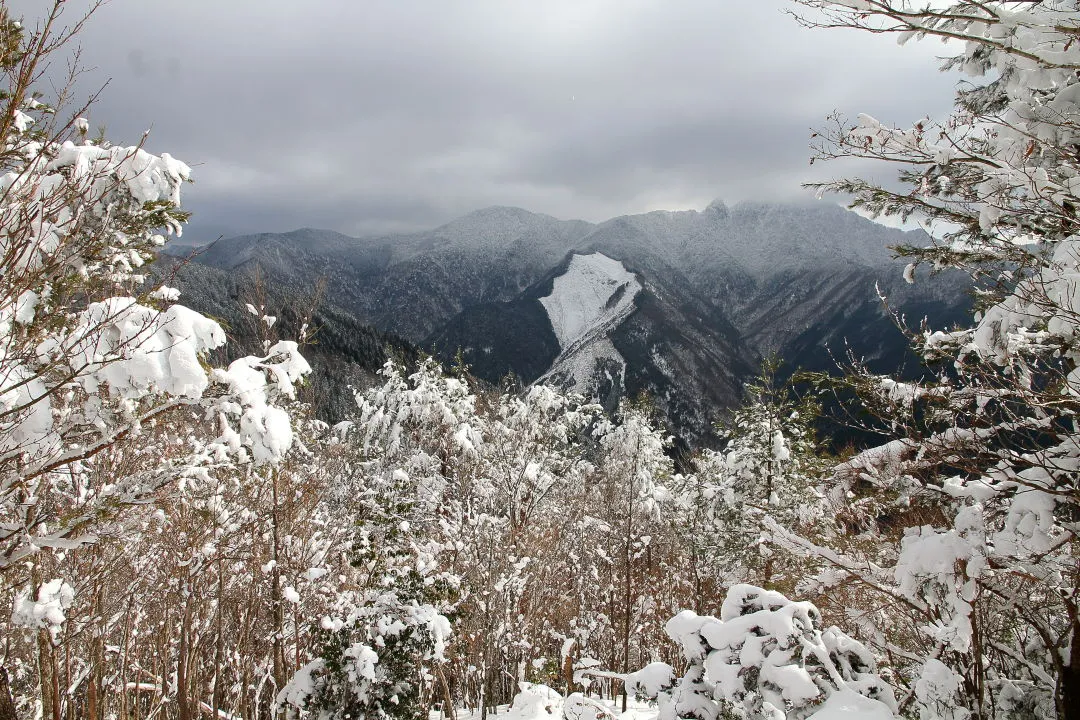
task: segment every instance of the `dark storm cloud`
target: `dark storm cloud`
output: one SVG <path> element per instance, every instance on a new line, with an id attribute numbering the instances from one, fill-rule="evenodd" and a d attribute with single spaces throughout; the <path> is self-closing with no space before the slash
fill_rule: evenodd
<path id="1" fill-rule="evenodd" d="M 187 196 L 194 235 L 323 226 L 358 235 L 428 227 L 487 204 L 512 204 L 559 216 L 598 220 L 619 213 L 702 205 L 710 199 L 787 198 L 803 195 L 798 183 L 837 172 L 808 168 L 808 133 L 835 107 L 901 123 L 948 109 L 952 79 L 936 75 L 932 56 L 941 46 L 897 48 L 890 38 L 804 30 L 782 12 L 787 3 L 677 0 L 364 0 L 259 0 L 115 0 L 101 9 L 82 36 L 85 63 L 96 68 L 81 81 L 85 92 L 112 78 L 90 120 L 107 126 L 109 137 L 133 143 L 150 127 L 149 149 L 170 152 L 193 165 L 197 184 Z M 14 3 L 30 21 L 40 9 L 40 2 Z"/>

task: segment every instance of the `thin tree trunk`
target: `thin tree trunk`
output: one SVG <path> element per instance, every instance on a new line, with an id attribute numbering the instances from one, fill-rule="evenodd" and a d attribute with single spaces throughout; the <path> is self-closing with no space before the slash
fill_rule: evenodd
<path id="1" fill-rule="evenodd" d="M 37 634 L 39 675 L 40 681 L 40 691 L 42 706 L 42 717 L 54 720 L 61 720 L 58 677 L 54 648 L 46 630 L 40 630 Z"/>
<path id="2" fill-rule="evenodd" d="M 223 630 L 224 600 L 224 574 L 220 553 L 217 562 L 218 579 L 216 616 L 215 621 L 215 646 L 214 657 L 212 710 L 215 715 L 224 706 L 224 682 L 222 678 L 222 670 L 224 663 L 224 643 Z"/>
<path id="3" fill-rule="evenodd" d="M 489 697 L 490 674 L 485 664 L 482 674 L 480 697 L 481 713 L 481 720 L 487 720 Z"/>
<path id="4" fill-rule="evenodd" d="M 441 665 L 436 665 L 436 669 L 443 694 L 443 716 L 449 720 L 456 720 L 456 715 L 449 685 Z"/>
<path id="5" fill-rule="evenodd" d="M 283 607 L 281 593 L 281 582 L 279 562 L 280 544 L 278 522 L 278 479 L 276 471 L 271 471 L 272 506 L 271 511 L 272 553 L 273 569 L 271 575 L 271 602 L 274 627 L 273 644 L 273 657 L 274 679 L 276 688 L 282 688 L 285 683 L 285 661 L 283 637 Z"/>
<path id="6" fill-rule="evenodd" d="M 190 576 L 185 572 L 182 590 L 183 608 L 178 651 L 177 672 L 177 704 L 178 720 L 196 720 L 189 694 L 189 657 L 190 649 L 191 617 Z"/>
<path id="7" fill-rule="evenodd" d="M 631 488 L 627 517 L 625 545 L 624 595 L 623 600 L 624 619 L 622 643 L 622 673 L 630 673 L 629 662 L 632 606 L 633 596 L 632 592 L 633 582 L 632 574 L 633 558 L 632 536 L 633 538 L 634 502 L 633 488 Z M 625 712 L 626 702 L 626 691 L 625 682 L 623 682 L 623 712 Z"/>
<path id="8" fill-rule="evenodd" d="M 0 720 L 18 720 L 17 714 L 10 688 L 9 678 L 6 668 L 0 666 Z"/>
<path id="9" fill-rule="evenodd" d="M 132 640 L 132 627 L 133 613 L 132 609 L 135 595 L 133 593 L 128 596 L 127 603 L 127 611 L 124 615 L 124 629 L 122 643 L 123 648 L 122 663 L 120 670 L 120 717 L 125 719 L 130 717 L 128 710 L 128 698 L 127 683 L 129 662 Z M 135 699 L 137 707 L 137 697 Z"/>
<path id="10" fill-rule="evenodd" d="M 87 699 L 87 720 L 100 720 L 103 716 L 103 709 L 101 705 L 102 695 L 99 691 L 102 680 L 102 671 L 104 663 L 104 653 L 103 642 L 99 636 L 93 640 L 91 661 L 93 666 L 88 678 Z"/>
<path id="11" fill-rule="evenodd" d="M 39 679 L 39 689 L 42 711 L 41 717 L 47 720 L 60 720 L 59 691 L 55 655 L 49 634 L 46 630 L 39 630 L 36 634 L 38 675 Z M 31 572 L 31 597 L 36 597 L 42 583 L 41 565 L 36 565 Z"/>
<path id="12" fill-rule="evenodd" d="M 1070 643 L 1070 663 L 1062 667 L 1059 679 L 1058 703 L 1058 713 L 1062 720 L 1080 720 L 1080 628 L 1074 620 L 1072 635 Z"/>
<path id="13" fill-rule="evenodd" d="M 99 720 L 104 719 L 106 698 L 103 689 L 103 680 L 105 664 L 105 636 L 107 624 L 103 610 L 102 594 L 103 590 L 100 584 L 96 588 L 93 605 L 95 616 L 101 618 L 102 625 L 94 632 L 91 644 L 91 659 L 92 667 L 88 677 L 87 702 L 87 720 Z"/>

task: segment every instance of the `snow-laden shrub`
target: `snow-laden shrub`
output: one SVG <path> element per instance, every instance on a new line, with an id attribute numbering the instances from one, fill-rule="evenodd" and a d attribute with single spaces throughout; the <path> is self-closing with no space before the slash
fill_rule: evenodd
<path id="1" fill-rule="evenodd" d="M 353 608 L 345 618 L 324 618 L 322 625 L 322 651 L 319 657 L 301 668 L 278 694 L 277 703 L 291 717 L 298 717 L 301 711 L 312 711 L 318 717 L 327 719 L 352 718 L 356 720 L 417 720 L 426 717 L 426 708 L 419 702 L 425 660 L 441 660 L 450 631 L 449 621 L 432 605 L 400 600 L 395 592 L 388 592 L 362 606 Z"/>
<path id="2" fill-rule="evenodd" d="M 874 658 L 864 646 L 834 626 L 820 631 L 821 616 L 814 604 L 790 600 L 781 594 L 744 584 L 731 587 L 718 618 L 683 611 L 669 621 L 665 631 L 676 643 L 689 666 L 681 678 L 665 663 L 653 663 L 627 678 L 628 690 L 638 696 L 658 701 L 660 720 L 693 717 L 702 720 L 715 720 L 727 711 L 735 711 L 752 720 L 803 720 L 837 692 L 852 693 L 862 696 L 868 706 L 889 714 L 897 707 L 891 690 L 878 675 Z"/>

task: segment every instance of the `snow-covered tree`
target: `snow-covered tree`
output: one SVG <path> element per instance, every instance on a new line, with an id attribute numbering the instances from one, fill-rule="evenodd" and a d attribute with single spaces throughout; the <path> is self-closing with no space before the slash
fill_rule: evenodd
<path id="1" fill-rule="evenodd" d="M 817 519 L 816 487 L 825 465 L 813 432 L 817 409 L 807 402 L 796 403 L 775 377 L 780 361 L 770 357 L 763 362 L 761 376 L 746 385 L 744 402 L 723 426 L 725 443 L 721 451 L 704 450 L 695 477 L 689 479 L 682 495 L 692 512 L 701 516 L 692 523 L 695 536 L 686 540 L 697 553 L 711 558 L 707 571 L 723 586 L 741 582 L 754 582 L 771 588 L 781 582 L 791 584 L 794 567 L 770 545 L 761 521 L 768 516 L 786 525 L 805 527 Z"/>
<path id="2" fill-rule="evenodd" d="M 655 662 L 628 676 L 630 691 L 659 703 L 659 720 L 685 719 L 716 720 L 733 711 L 750 720 L 800 720 L 809 716 L 834 694 L 852 696 L 864 715 L 891 717 L 896 704 L 891 690 L 878 675 L 873 653 L 835 627 L 820 629 L 821 615 L 812 603 L 791 601 L 780 593 L 742 584 L 730 587 L 718 619 L 684 610 L 666 623 L 665 631 L 679 647 L 686 669 L 681 678 L 669 664 Z"/>
<path id="3" fill-rule="evenodd" d="M 449 621 L 433 606 L 407 597 L 410 593 L 399 587 L 389 587 L 376 596 L 369 592 L 351 602 L 343 616 L 327 616 L 322 622 L 323 635 L 320 657 L 299 669 L 278 696 L 278 703 L 294 714 L 301 710 L 312 711 L 325 718 L 369 718 L 373 720 L 415 720 L 428 716 L 422 695 L 424 660 L 440 661 L 450 632 Z"/>
<path id="4" fill-rule="evenodd" d="M 385 385 L 357 395 L 357 417 L 334 428 L 335 443 L 343 458 L 326 499 L 338 509 L 339 520 L 352 537 L 341 549 L 348 561 L 347 581 L 333 591 L 329 609 L 297 619 L 307 626 L 316 626 L 313 660 L 299 667 L 277 695 L 277 705 L 293 713 L 310 710 L 326 717 L 423 718 L 433 684 L 433 667 L 445 661 L 444 651 L 450 636 L 449 613 L 458 578 L 439 569 L 440 556 L 447 548 L 441 517 L 446 488 L 473 459 L 460 440 L 480 439 L 473 430 L 455 438 L 462 426 L 474 420 L 474 399 L 466 385 L 453 378 L 444 378 L 436 365 L 427 360 L 409 377 L 391 363 L 384 369 Z"/>
<path id="5" fill-rule="evenodd" d="M 190 168 L 166 154 L 157 157 L 138 147 L 113 146 L 86 136 L 86 120 L 56 121 L 56 112 L 33 97 L 27 79 L 67 35 L 52 36 L 62 3 L 58 3 L 39 31 L 29 32 L 5 15 L 3 32 L 16 50 L 1 61 L 9 81 L 3 115 L 4 148 L 0 208 L 0 331 L 4 339 L 0 363 L 3 412 L 0 422 L 0 544 L 0 569 L 10 568 L 43 547 L 75 547 L 94 538 L 88 527 L 94 514 L 129 503 L 180 474 L 197 477 L 216 464 L 236 461 L 262 464 L 279 460 L 292 442 L 288 413 L 270 403 L 272 393 L 293 394 L 293 383 L 308 369 L 293 343 L 281 342 L 267 349 L 265 357 L 242 358 L 226 369 L 207 369 L 204 355 L 226 341 L 219 324 L 173 302 L 178 294 L 170 288 L 142 289 L 139 268 L 153 258 L 169 233 L 179 233 L 184 216 L 179 210 L 180 186 L 189 179 Z M 102 450 L 137 436 L 146 424 L 187 406 L 217 425 L 217 438 L 192 449 L 191 455 L 135 478 L 118 478 L 101 489 L 80 486 L 87 467 Z M 95 499 L 72 514 L 62 498 L 68 494 Z"/>
<path id="6" fill-rule="evenodd" d="M 819 157 L 854 156 L 898 164 L 902 186 L 883 186 L 857 179 L 827 183 L 819 189 L 850 194 L 864 212 L 924 219 L 937 239 L 930 247 L 898 249 L 913 260 L 904 276 L 914 282 L 916 265 L 964 270 L 976 281 L 978 306 L 971 328 L 921 332 L 915 338 L 926 359 L 942 368 L 935 380 L 907 385 L 861 372 L 857 384 L 873 407 L 891 407 L 894 442 L 859 455 L 838 469 L 828 511 L 862 533 L 861 541 L 823 547 L 777 527 L 776 536 L 830 565 L 818 587 L 859 586 L 889 617 L 865 617 L 864 633 L 893 658 L 903 688 L 902 707 L 926 717 L 1080 717 L 1080 618 L 1076 512 L 1080 499 L 1080 436 L 1076 423 L 1080 394 L 1077 279 L 1080 275 L 1080 163 L 1076 150 L 1080 137 L 1080 5 L 1073 1 L 912 3 L 901 0 L 800 0 L 804 23 L 898 34 L 900 40 L 938 38 L 955 50 L 942 67 L 967 74 L 950 115 L 897 129 L 864 115 L 851 122 L 837 116 L 820 136 Z"/>
<path id="7" fill-rule="evenodd" d="M 664 511 L 671 498 L 669 486 L 675 471 L 672 460 L 665 452 L 668 439 L 651 421 L 646 409 L 637 404 L 624 402 L 610 427 L 601 429 L 600 445 L 603 452 L 600 481 L 595 500 L 596 516 L 604 522 L 604 531 L 600 547 L 606 561 L 597 588 L 613 637 L 609 656 L 600 658 L 610 663 L 609 667 L 626 672 L 649 654 L 649 643 L 638 640 L 654 635 L 672 608 L 663 606 L 675 584 L 671 582 L 671 533 L 665 531 Z M 656 581 L 668 577 L 667 588 Z"/>
<path id="8" fill-rule="evenodd" d="M 683 583 L 671 581 L 682 570 L 673 528 L 657 522 L 673 467 L 661 436 L 641 411 L 628 407 L 614 422 L 603 418 L 601 407 L 538 385 L 518 394 L 479 391 L 463 371 L 448 377 L 433 361 L 423 361 L 409 373 L 391 363 L 383 370 L 384 384 L 358 395 L 359 411 L 353 424 L 340 427 L 345 444 L 357 452 L 350 488 L 358 534 L 352 557 L 369 570 L 380 593 L 390 588 L 376 581 L 393 567 L 414 568 L 420 551 L 424 567 L 445 575 L 453 589 L 439 608 L 455 625 L 443 662 L 427 666 L 437 683 L 428 689 L 440 702 L 484 708 L 510 700 L 521 680 L 572 684 L 574 660 L 612 662 L 650 656 L 651 633 L 682 604 Z"/>
<path id="9" fill-rule="evenodd" d="M 186 215 L 179 207 L 181 186 L 189 180 L 190 168 L 167 154 L 155 155 L 138 146 L 119 146 L 89 135 L 84 110 L 48 106 L 33 88 L 50 62 L 59 67 L 64 46 L 79 32 L 86 17 L 62 28 L 63 0 L 55 0 L 35 27 L 23 26 L 0 3 L 0 138 L 0 596 L 12 610 L 0 616 L 14 675 L 36 682 L 35 688 L 20 687 L 14 694 L 35 698 L 40 712 L 52 718 L 69 714 L 85 684 L 100 678 L 103 650 L 65 661 L 67 630 L 78 607 L 103 612 L 104 599 L 79 597 L 103 578 L 104 562 L 90 547 L 123 541 L 146 521 L 142 508 L 174 491 L 196 487 L 206 490 L 242 468 L 266 467 L 281 461 L 294 443 L 292 421 L 280 402 L 292 398 L 295 384 L 309 369 L 294 342 L 276 342 L 258 356 L 241 358 L 224 368 L 210 368 L 207 353 L 225 343 L 225 332 L 216 322 L 176 303 L 178 293 L 169 287 L 144 287 L 143 266 L 153 260 L 169 234 L 179 234 Z M 100 566 L 85 577 L 55 575 L 63 566 L 85 570 Z M 76 684 L 60 689 L 60 672 Z M 57 100 L 64 101 L 72 87 L 62 85 Z M 181 707 L 181 716 L 193 717 L 193 708 Z"/>

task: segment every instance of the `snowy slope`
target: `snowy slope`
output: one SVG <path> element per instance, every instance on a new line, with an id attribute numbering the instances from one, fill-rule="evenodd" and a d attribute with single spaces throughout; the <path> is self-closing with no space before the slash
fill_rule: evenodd
<path id="1" fill-rule="evenodd" d="M 561 347 L 565 351 L 577 340 L 616 317 L 623 317 L 632 306 L 633 299 L 641 288 L 635 276 L 626 270 L 622 263 L 598 252 L 588 255 L 574 255 L 565 274 L 555 279 L 552 294 L 540 299 L 547 312 Z M 621 292 L 618 298 L 613 297 Z"/>
<path id="2" fill-rule="evenodd" d="M 642 288 L 634 274 L 627 271 L 621 262 L 599 253 L 586 255 L 573 255 L 566 272 L 554 280 L 551 294 L 539 299 L 547 313 L 562 351 L 550 370 L 537 382 L 543 382 L 558 377 L 566 389 L 589 394 L 592 375 L 599 365 L 612 363 L 622 369 L 626 363 L 608 338 L 608 333 L 617 326 L 633 311 L 635 298 Z"/>

